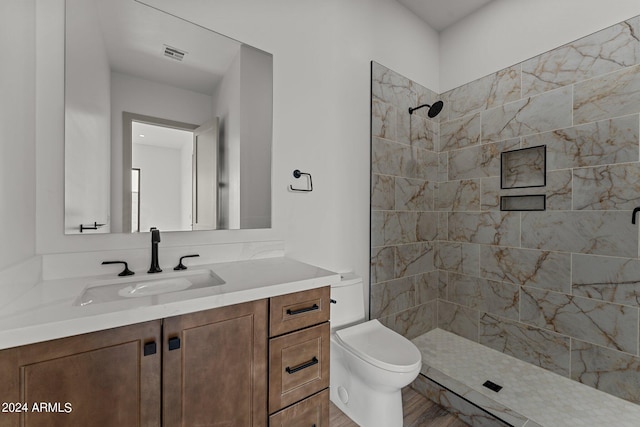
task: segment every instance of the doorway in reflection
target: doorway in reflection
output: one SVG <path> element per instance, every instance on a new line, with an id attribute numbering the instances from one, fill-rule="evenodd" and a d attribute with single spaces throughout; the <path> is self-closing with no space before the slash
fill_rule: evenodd
<path id="1" fill-rule="evenodd" d="M 131 167 L 124 170 L 130 175 L 125 177 L 123 181 L 131 183 L 125 197 L 130 201 L 127 207 L 126 217 L 131 221 L 126 230 L 132 232 L 147 231 L 151 226 L 163 230 L 184 231 L 216 228 L 217 206 L 217 167 L 216 121 L 208 122 L 201 126 L 186 125 L 177 128 L 173 122 L 170 126 L 161 119 L 155 121 L 146 116 L 143 122 L 130 117 Z"/>

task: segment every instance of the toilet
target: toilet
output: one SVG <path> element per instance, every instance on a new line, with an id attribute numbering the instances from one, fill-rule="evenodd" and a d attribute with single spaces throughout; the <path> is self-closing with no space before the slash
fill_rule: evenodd
<path id="1" fill-rule="evenodd" d="M 361 278 L 353 274 L 342 274 L 342 280 L 331 287 L 331 297 L 335 304 L 331 304 L 330 373 L 330 400 L 351 419 L 362 427 L 402 427 L 403 421 L 401 388 L 412 382 L 420 372 L 421 364 L 421 354 L 415 345 L 404 337 L 384 326 L 377 320 L 365 321 L 364 306 L 363 283 Z"/>

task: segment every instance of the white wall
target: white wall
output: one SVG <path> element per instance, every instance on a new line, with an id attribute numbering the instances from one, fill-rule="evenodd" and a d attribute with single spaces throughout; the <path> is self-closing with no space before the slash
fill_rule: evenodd
<path id="1" fill-rule="evenodd" d="M 19 263 L 35 255 L 35 210 L 36 204 L 35 135 L 35 99 L 36 93 L 34 85 L 35 71 L 35 0 L 3 0 L 0 4 L 0 50 L 4 54 L 0 68 L 0 157 L 0 270 Z M 62 223 L 58 225 L 62 232 Z"/>
<path id="2" fill-rule="evenodd" d="M 192 228 L 193 192 L 193 140 L 189 144 L 184 145 L 180 151 L 180 157 L 181 185 L 180 189 L 181 199 L 181 230 L 188 230 Z"/>
<path id="3" fill-rule="evenodd" d="M 65 133 L 66 137 L 65 158 L 65 233 L 80 233 L 79 225 L 96 222 L 106 224 L 96 232 L 108 233 L 110 229 L 110 161 L 111 151 L 110 96 L 110 67 L 100 28 L 95 25 L 98 21 L 96 3 L 78 0 L 67 0 L 67 15 L 66 20 L 67 30 L 74 35 L 66 41 L 65 57 L 67 62 L 65 81 Z"/>
<path id="4" fill-rule="evenodd" d="M 216 88 L 213 96 L 214 102 L 214 116 L 218 118 L 218 142 L 221 152 L 219 158 L 219 183 L 220 181 L 218 200 L 219 204 L 218 215 L 218 222 L 219 228 L 228 229 L 240 229 L 240 205 L 239 197 L 240 189 L 240 108 L 240 76 L 241 56 L 239 51 Z"/>
<path id="5" fill-rule="evenodd" d="M 261 228 L 270 227 L 272 206 L 271 201 L 271 163 L 273 96 L 272 86 L 273 76 L 273 58 L 264 52 L 244 44 L 241 48 L 240 109 L 241 116 L 240 161 L 240 228 Z"/>
<path id="6" fill-rule="evenodd" d="M 483 8 L 441 33 L 440 48 L 440 91 L 444 92 L 494 72 L 513 65 L 617 23 L 640 14 L 640 2 L 636 0 L 499 0 L 495 0 Z"/>
<path id="7" fill-rule="evenodd" d="M 132 151 L 132 168 L 140 168 L 140 230 L 148 231 L 150 227 L 156 227 L 161 231 L 182 229 L 182 219 L 183 206 L 181 202 L 182 182 L 182 170 L 181 165 L 182 161 L 181 150 L 177 148 L 162 147 L 144 144 L 133 144 Z"/>

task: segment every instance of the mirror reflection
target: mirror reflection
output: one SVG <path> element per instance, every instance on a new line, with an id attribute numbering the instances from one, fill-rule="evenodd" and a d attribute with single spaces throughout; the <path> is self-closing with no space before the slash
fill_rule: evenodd
<path id="1" fill-rule="evenodd" d="M 165 231 L 261 228 L 271 227 L 272 58 L 269 54 L 133 0 L 66 0 L 65 93 L 65 233 L 143 232 L 153 226 Z"/>

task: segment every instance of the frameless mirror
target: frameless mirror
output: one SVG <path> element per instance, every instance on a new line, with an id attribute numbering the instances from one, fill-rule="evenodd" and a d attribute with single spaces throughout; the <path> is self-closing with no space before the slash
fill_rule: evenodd
<path id="1" fill-rule="evenodd" d="M 108 233 L 148 231 L 151 226 L 167 231 L 270 228 L 271 220 L 272 68 L 272 55 L 134 0 L 66 0 L 65 57 L 65 233 Z"/>

